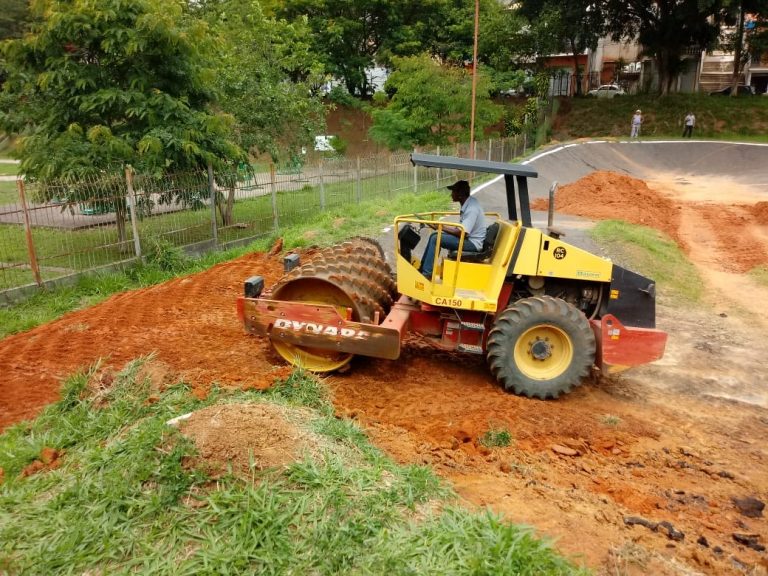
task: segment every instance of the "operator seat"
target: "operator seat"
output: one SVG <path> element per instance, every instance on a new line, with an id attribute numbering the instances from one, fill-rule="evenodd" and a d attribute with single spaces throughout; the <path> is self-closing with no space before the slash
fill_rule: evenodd
<path id="1" fill-rule="evenodd" d="M 469 262 L 480 263 L 491 257 L 499 230 L 499 226 L 498 222 L 494 222 L 487 227 L 486 234 L 481 251 L 477 252 L 462 252 L 461 257 L 462 262 Z M 458 251 L 449 251 L 447 258 L 451 260 L 456 260 L 458 256 Z"/>

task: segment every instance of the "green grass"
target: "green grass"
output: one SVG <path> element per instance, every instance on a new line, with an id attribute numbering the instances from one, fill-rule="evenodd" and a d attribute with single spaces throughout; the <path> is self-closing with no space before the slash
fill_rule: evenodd
<path id="1" fill-rule="evenodd" d="M 12 163 L 0 162 L 0 176 L 18 175 L 19 163 Z"/>
<path id="2" fill-rule="evenodd" d="M 7 204 L 15 204 L 19 203 L 19 199 L 16 181 L 0 181 L 0 205 Z M 8 165 L 0 164 L 0 169 Z"/>
<path id="3" fill-rule="evenodd" d="M 606 249 L 611 256 L 636 272 L 655 280 L 657 288 L 657 296 L 661 302 L 668 300 L 690 303 L 698 303 L 702 295 L 702 281 L 697 271 L 674 242 L 656 230 L 615 220 L 607 220 L 597 224 L 590 233 L 593 239 Z"/>
<path id="4" fill-rule="evenodd" d="M 484 446 L 489 448 L 498 447 L 507 447 L 511 445 L 512 441 L 512 434 L 505 428 L 492 428 L 484 433 L 479 439 L 479 443 Z"/>
<path id="5" fill-rule="evenodd" d="M 621 422 L 621 418 L 615 415 L 605 414 L 599 419 L 603 424 L 610 427 L 614 427 L 618 426 Z"/>
<path id="6" fill-rule="evenodd" d="M 693 111 L 696 116 L 695 138 L 714 138 L 725 140 L 768 142 L 768 97 L 746 97 L 732 98 L 693 94 L 674 94 L 663 98 L 647 95 L 634 95 L 610 99 L 582 98 L 561 100 L 558 128 L 554 136 L 559 140 L 587 137 L 629 137 L 631 115 L 638 108 L 643 111 L 644 119 L 641 136 L 649 138 L 681 138 L 683 129 L 682 121 L 688 111 Z"/>
<path id="7" fill-rule="evenodd" d="M 182 574 L 492 574 L 497 575 L 584 574 L 524 528 L 514 526 L 489 513 L 473 513 L 459 507 L 456 498 L 427 467 L 396 465 L 369 443 L 355 423 L 337 420 L 329 403 L 306 376 L 295 375 L 293 384 L 264 393 L 215 391 L 205 400 L 196 400 L 182 382 L 169 387 L 152 403 L 149 382 L 139 380 L 141 361 L 129 364 L 106 389 L 94 394 L 88 386 L 89 374 L 76 375 L 65 383 L 61 401 L 48 407 L 36 420 L 16 425 L 0 436 L 0 464 L 6 475 L 0 490 L 0 572 L 5 574 L 112 573 Z M 206 472 L 191 465 L 195 445 L 164 423 L 172 417 L 213 404 L 266 401 L 307 406 L 298 425 L 322 439 L 313 451 L 281 473 L 253 470 L 250 477 L 227 475 L 213 482 Z M 47 447 L 64 451 L 60 467 L 21 478 L 20 472 Z M 297 398 L 295 388 L 307 387 Z M 286 398 L 280 393 L 292 389 Z"/>

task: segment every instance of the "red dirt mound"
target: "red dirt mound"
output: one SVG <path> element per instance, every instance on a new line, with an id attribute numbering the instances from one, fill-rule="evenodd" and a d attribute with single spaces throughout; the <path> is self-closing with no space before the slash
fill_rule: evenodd
<path id="1" fill-rule="evenodd" d="M 763 225 L 768 225 L 768 201 L 762 201 L 755 204 L 752 208 L 752 212 L 754 216 L 756 222 Z"/>
<path id="2" fill-rule="evenodd" d="M 759 202 L 753 205 L 743 204 L 715 204 L 703 201 L 695 202 L 676 201 L 672 190 L 652 190 L 644 181 L 613 172 L 597 171 L 558 189 L 555 198 L 555 211 L 597 220 L 616 219 L 657 229 L 677 243 L 696 264 L 699 260 L 717 270 L 741 274 L 759 266 L 768 265 L 768 233 L 751 228 L 768 225 L 768 202 Z M 532 202 L 532 209 L 547 210 L 549 202 L 545 198 Z"/>
<path id="3" fill-rule="evenodd" d="M 62 379 L 102 358 L 105 367 L 121 368 L 128 361 L 154 352 L 164 371 L 172 371 L 192 385 L 196 394 L 204 396 L 213 383 L 228 386 L 266 388 L 277 378 L 287 377 L 292 369 L 274 361 L 269 343 L 246 336 L 235 311 L 235 298 L 242 293 L 242 280 L 257 273 L 263 275 L 268 286 L 273 284 L 282 273 L 281 259 L 263 254 L 251 254 L 236 260 L 220 264 L 206 271 L 144 289 L 118 294 L 91 308 L 70 313 L 55 321 L 24 333 L 11 336 L 0 341 L 0 357 L 3 368 L 0 390 L 0 430 L 12 423 L 35 416 L 45 405 L 57 400 Z"/>
<path id="4" fill-rule="evenodd" d="M 617 173 L 605 171 L 596 171 L 575 182 L 558 188 L 555 197 L 555 211 L 585 217 L 596 220 L 619 219 L 632 223 L 656 228 L 678 242 L 679 208 L 674 202 L 648 187 L 644 181 Z M 545 198 L 532 202 L 532 210 L 548 210 L 549 202 Z"/>
<path id="5" fill-rule="evenodd" d="M 212 406 L 194 413 L 178 425 L 182 433 L 193 440 L 198 450 L 199 455 L 193 464 L 216 474 L 225 474 L 231 470 L 234 474 L 248 475 L 256 471 L 283 467 L 295 461 L 317 441 L 308 433 L 289 420 L 300 418 L 306 420 L 308 416 L 300 411 L 270 404 L 225 404 Z"/>

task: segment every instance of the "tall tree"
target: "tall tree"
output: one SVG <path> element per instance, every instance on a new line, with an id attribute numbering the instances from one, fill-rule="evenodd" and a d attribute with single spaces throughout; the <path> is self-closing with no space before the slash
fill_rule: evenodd
<path id="1" fill-rule="evenodd" d="M 287 0 L 279 14 L 290 19 L 306 17 L 313 31 L 316 51 L 324 56 L 327 72 L 343 80 L 350 94 L 364 97 L 371 93 L 366 69 L 372 66 L 385 34 L 393 27 L 398 25 L 394 14 L 390 14 L 388 0 Z"/>
<path id="2" fill-rule="evenodd" d="M 522 0 L 519 4 L 519 8 L 522 14 L 526 16 L 531 23 L 537 23 L 536 28 L 547 38 L 539 44 L 547 47 L 550 38 L 554 35 L 562 39 L 563 44 L 562 51 L 572 55 L 576 81 L 576 94 L 580 95 L 582 91 L 582 69 L 579 63 L 579 57 L 584 54 L 587 49 L 596 49 L 599 38 L 605 33 L 605 16 L 602 2 L 591 0 Z"/>
<path id="3" fill-rule="evenodd" d="M 213 3 L 209 0 L 204 17 L 221 39 L 216 53 L 217 71 L 214 81 L 219 90 L 219 104 L 223 110 L 235 116 L 238 124 L 237 132 L 243 147 L 255 154 L 269 153 L 274 160 L 278 160 L 281 150 L 295 150 L 310 143 L 324 124 L 324 109 L 319 97 L 312 95 L 324 79 L 323 67 L 318 55 L 313 51 L 311 33 L 306 23 L 299 19 L 292 23 L 263 15 L 259 0 L 225 0 Z"/>
<path id="4" fill-rule="evenodd" d="M 683 57 L 687 51 L 698 51 L 711 47 L 715 44 L 719 33 L 719 22 L 718 18 L 721 8 L 721 0 L 608 0 L 606 5 L 608 26 L 615 40 L 630 39 L 639 41 L 645 53 L 654 59 L 659 77 L 659 90 L 662 95 L 668 94 L 674 81 L 682 71 L 685 65 Z"/>
<path id="5" fill-rule="evenodd" d="M 526 50 L 521 48 L 520 44 L 517 40 L 520 35 L 530 29 L 525 19 L 518 11 L 505 8 L 502 4 L 494 0 L 489 4 L 481 4 L 479 37 L 478 46 L 478 58 L 484 64 L 491 67 L 496 72 L 506 72 L 518 69 L 520 65 L 520 57 Z M 471 49 L 471 45 L 467 48 Z"/>
<path id="6" fill-rule="evenodd" d="M 18 149 L 21 174 L 44 181 L 64 177 L 94 176 L 130 164 L 143 171 L 158 173 L 237 162 L 244 154 L 231 138 L 232 117 L 211 112 L 209 106 L 213 101 L 211 75 L 204 58 L 209 36 L 207 26 L 186 16 L 181 3 L 171 0 L 44 0 L 37 4 L 39 17 L 28 34 L 3 46 L 8 73 L 0 118 L 0 127 L 22 135 Z M 72 199 L 80 201 L 85 190 L 71 189 Z M 119 211 L 118 225 L 125 223 Z M 119 202 L 116 210 L 124 210 Z"/>
<path id="7" fill-rule="evenodd" d="M 725 37 L 725 48 L 731 50 L 734 56 L 733 72 L 731 82 L 731 96 L 737 96 L 740 81 L 744 66 L 748 59 L 748 51 L 744 47 L 749 45 L 749 39 L 759 46 L 762 30 L 768 18 L 768 0 L 726 0 L 724 19 L 727 24 L 735 24 L 735 31 Z M 746 24 L 749 19 L 749 34 L 746 33 Z"/>
<path id="8" fill-rule="evenodd" d="M 427 37 L 439 27 L 441 7 L 445 0 L 424 0 L 418 3 L 407 0 L 285 0 L 284 6 L 278 10 L 278 15 L 289 19 L 306 18 L 313 32 L 315 51 L 323 56 L 327 71 L 332 75 L 343 80 L 350 94 L 366 97 L 373 93 L 366 71 L 377 63 L 387 64 L 391 56 L 416 54 L 421 51 Z"/>
<path id="9" fill-rule="evenodd" d="M 254 155 L 268 153 L 275 162 L 314 142 L 314 135 L 322 131 L 325 123 L 325 111 L 319 96 L 313 88 L 321 84 L 324 77 L 322 65 L 312 48 L 309 27 L 300 18 L 292 23 L 263 15 L 258 0 L 208 0 L 198 13 L 209 22 L 213 31 L 222 39 L 216 52 L 217 70 L 214 81 L 219 90 L 219 105 L 224 111 L 233 115 L 237 121 L 237 134 L 240 145 Z M 221 183 L 228 191 L 227 198 L 219 204 L 223 225 L 231 224 L 235 190 L 233 178 L 227 178 Z"/>
<path id="10" fill-rule="evenodd" d="M 395 70 L 387 80 L 386 91 L 391 94 L 385 108 L 375 109 L 372 113 L 373 125 L 369 132 L 374 139 L 385 144 L 391 149 L 407 149 L 417 145 L 442 145 L 461 140 L 468 140 L 471 109 L 471 76 L 464 68 L 441 66 L 427 55 L 394 59 Z M 485 128 L 498 121 L 503 111 L 502 107 L 492 103 L 489 96 L 490 81 L 486 75 L 479 69 L 475 128 L 477 134 L 482 135 Z"/>

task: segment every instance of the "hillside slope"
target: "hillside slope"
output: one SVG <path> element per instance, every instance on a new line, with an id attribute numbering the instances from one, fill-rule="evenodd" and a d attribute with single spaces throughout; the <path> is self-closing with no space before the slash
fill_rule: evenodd
<path id="1" fill-rule="evenodd" d="M 629 137 L 631 117 L 636 109 L 642 109 L 644 119 L 641 137 L 682 137 L 683 119 L 689 110 L 697 116 L 694 137 L 768 141 L 768 96 L 758 96 L 733 98 L 716 96 L 679 94 L 661 98 L 653 96 L 628 96 L 611 99 L 579 98 L 561 98 L 550 134 L 553 139 L 561 141 L 589 137 Z"/>

